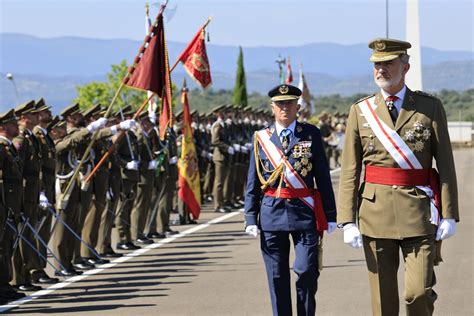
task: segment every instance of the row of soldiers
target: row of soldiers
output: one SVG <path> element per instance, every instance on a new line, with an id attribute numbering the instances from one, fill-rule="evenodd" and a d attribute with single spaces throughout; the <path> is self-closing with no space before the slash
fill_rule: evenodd
<path id="1" fill-rule="evenodd" d="M 23 297 L 23 291 L 35 291 L 41 289 L 41 284 L 51 284 L 60 281 L 45 272 L 47 263 L 54 268 L 56 276 L 67 277 L 82 274 L 82 270 L 93 269 L 95 265 L 109 262 L 108 258 L 123 256 L 112 248 L 112 227 L 116 228 L 118 241 L 115 248 L 119 250 L 134 250 L 153 242 L 153 238 L 164 238 L 179 233 L 170 227 L 170 215 L 173 210 L 179 210 L 179 224 L 197 223 L 187 212 L 185 201 L 177 199 L 178 162 L 180 154 L 182 115 L 176 113 L 174 127 L 166 129 L 166 136 L 161 140 L 155 114 L 142 113 L 136 120 L 132 119 L 136 112 L 129 106 L 110 115 L 98 104 L 82 112 L 78 104 L 73 104 L 54 117 L 44 99 L 28 102 L 0 115 L 0 304 Z M 192 125 L 201 179 L 202 202 L 213 200 L 215 212 L 228 212 L 242 206 L 243 193 L 250 152 L 250 142 L 253 132 L 267 124 L 270 114 L 263 111 L 253 111 L 250 107 L 238 110 L 232 106 L 222 105 L 215 108 L 207 115 L 200 115 L 194 110 L 192 114 Z M 92 141 L 93 146 L 87 157 L 83 157 Z M 77 168 L 79 177 L 73 176 Z"/>

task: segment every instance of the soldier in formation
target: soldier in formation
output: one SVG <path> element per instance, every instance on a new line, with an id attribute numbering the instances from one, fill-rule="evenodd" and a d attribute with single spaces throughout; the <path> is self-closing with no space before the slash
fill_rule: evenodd
<path id="1" fill-rule="evenodd" d="M 142 113 L 136 120 L 132 119 L 135 113 L 130 105 L 105 116 L 106 110 L 98 103 L 82 111 L 77 102 L 65 108 L 53 118 L 50 105 L 42 98 L 24 103 L 0 116 L 0 304 L 24 297 L 23 291 L 40 291 L 42 284 L 55 284 L 59 279 L 45 273 L 49 264 L 57 277 L 72 277 L 122 255 L 121 251 L 135 250 L 144 245 L 154 243 L 153 239 L 166 238 L 178 233 L 171 225 L 197 224 L 197 220 L 189 214 L 184 203 L 177 199 L 178 185 L 178 160 L 181 150 L 182 124 L 180 115 L 176 112 L 174 128 L 167 127 L 164 139 L 160 138 L 155 114 Z M 228 212 L 243 207 L 245 176 L 249 163 L 252 134 L 269 122 L 269 112 L 230 105 L 220 105 L 207 114 L 191 112 L 193 138 L 196 146 L 203 204 L 213 202 L 215 212 Z M 171 215 L 179 211 L 174 222 Z M 88 152 L 88 147 L 93 139 L 93 144 Z"/>

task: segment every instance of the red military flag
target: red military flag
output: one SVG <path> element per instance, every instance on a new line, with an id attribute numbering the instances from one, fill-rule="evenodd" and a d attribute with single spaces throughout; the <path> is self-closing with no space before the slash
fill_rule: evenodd
<path id="1" fill-rule="evenodd" d="M 160 117 L 160 138 L 164 139 L 167 127 L 171 125 L 172 102 L 171 87 L 171 82 L 168 57 L 165 36 L 162 10 L 160 10 L 154 23 L 150 28 L 148 34 L 145 38 L 144 43 L 141 47 L 127 75 L 122 82 L 128 86 L 142 90 L 151 91 L 158 95 L 162 100 L 162 107 Z"/>
<path id="2" fill-rule="evenodd" d="M 287 84 L 291 84 L 293 81 L 292 69 L 291 68 L 290 57 L 288 57 L 287 62 L 287 74 L 285 82 Z"/>
<path id="3" fill-rule="evenodd" d="M 205 89 L 212 83 L 210 68 L 209 62 L 206 50 L 205 40 L 205 28 L 208 22 L 197 32 L 197 33 L 194 37 L 190 43 L 177 59 L 182 62 L 184 67 L 189 75 L 194 80 Z"/>
<path id="4" fill-rule="evenodd" d="M 198 161 L 196 150 L 193 137 L 193 132 L 191 126 L 191 118 L 188 101 L 186 84 L 184 83 L 182 91 L 183 119 L 183 134 L 181 152 L 181 156 L 178 164 L 179 170 L 179 178 L 178 182 L 179 186 L 178 195 L 192 214 L 193 219 L 198 219 L 200 214 L 201 207 L 200 203 L 201 199 L 200 184 Z"/>
<path id="5" fill-rule="evenodd" d="M 147 36 L 145 37 L 143 45 L 140 47 L 138 55 L 135 58 L 132 65 L 129 69 L 129 72 L 122 82 L 127 85 L 142 90 L 151 91 L 155 93 L 161 98 L 163 97 L 164 89 L 169 72 L 166 68 L 167 58 L 162 13 L 160 12 L 157 17 L 154 24 L 150 28 Z"/>

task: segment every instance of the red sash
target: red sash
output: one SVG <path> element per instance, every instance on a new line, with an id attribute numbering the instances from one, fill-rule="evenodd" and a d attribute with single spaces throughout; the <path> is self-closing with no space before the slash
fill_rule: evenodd
<path id="1" fill-rule="evenodd" d="M 386 185 L 416 186 L 424 186 L 429 185 L 433 192 L 435 203 L 438 208 L 440 207 L 440 195 L 439 176 L 436 169 L 406 169 L 382 167 L 367 165 L 365 173 L 365 181 L 371 183 Z"/>
<path id="2" fill-rule="evenodd" d="M 303 188 L 298 189 L 294 188 L 281 188 L 279 198 L 302 198 L 312 196 L 315 202 L 314 204 L 313 211 L 315 215 L 316 221 L 316 229 L 321 235 L 323 231 L 328 229 L 328 225 L 327 221 L 322 205 L 322 200 L 319 192 L 317 189 Z M 278 189 L 269 187 L 264 190 L 264 194 L 268 196 L 276 197 Z"/>

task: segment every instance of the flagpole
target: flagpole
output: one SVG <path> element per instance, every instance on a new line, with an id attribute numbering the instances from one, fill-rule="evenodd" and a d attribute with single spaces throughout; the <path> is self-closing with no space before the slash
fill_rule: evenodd
<path id="1" fill-rule="evenodd" d="M 120 140 L 124 137 L 125 133 L 125 131 L 121 130 L 116 140 L 106 153 L 102 156 L 101 160 L 96 164 L 94 168 L 85 180 L 87 184 L 88 183 L 100 167 L 115 149 Z M 139 109 L 137 111 L 132 118 L 134 120 L 139 116 L 144 109 L 148 103 L 155 95 L 155 93 L 152 93 L 143 103 Z"/>
<path id="2" fill-rule="evenodd" d="M 201 31 L 206 28 L 212 19 L 214 17 L 210 16 L 209 16 L 205 23 L 204 22 L 203 26 L 198 30 Z M 170 73 L 176 68 L 180 61 L 179 58 L 173 65 L 170 69 Z"/>
<path id="3" fill-rule="evenodd" d="M 65 209 L 69 201 L 64 198 L 69 196 L 69 191 L 71 191 L 72 187 L 75 182 L 80 170 L 87 158 L 95 142 L 97 137 L 98 131 L 95 131 L 92 136 L 90 141 L 81 159 L 76 167 L 75 166 L 74 172 L 66 187 L 62 196 L 63 201 L 60 205 L 60 209 Z M 124 81 L 122 81 L 113 98 L 105 114 L 105 118 L 109 117 L 112 110 L 113 105 L 118 97 L 122 89 L 125 84 Z M 160 7 L 160 11 L 158 16 L 163 13 L 169 0 L 165 0 L 167 1 Z M 125 78 L 130 75 L 130 67 Z M 86 178 L 90 180 L 91 174 Z M 147 102 L 151 99 L 151 97 L 147 98 Z M 150 95 L 153 96 L 154 94 Z"/>

